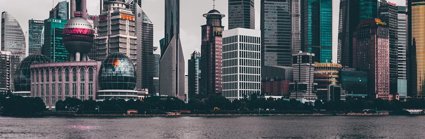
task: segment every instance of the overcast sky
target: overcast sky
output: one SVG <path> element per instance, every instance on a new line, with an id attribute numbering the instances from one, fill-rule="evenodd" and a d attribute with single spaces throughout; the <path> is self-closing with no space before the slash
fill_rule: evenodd
<path id="1" fill-rule="evenodd" d="M 201 25 L 205 24 L 205 19 L 202 15 L 213 8 L 212 0 L 180 0 L 181 4 L 180 10 L 181 34 L 182 44 L 186 59 L 190 58 L 190 54 L 195 50 L 200 51 L 201 38 Z M 19 21 L 25 33 L 28 31 L 28 21 L 30 18 L 43 20 L 48 18 L 49 10 L 53 8 L 58 1 L 64 1 L 62 0 L 0 0 L 0 11 L 7 11 Z M 154 45 L 159 47 L 159 40 L 164 36 L 164 0 L 143 0 L 143 8 L 154 24 Z M 223 25 L 227 28 L 227 0 L 216 0 L 216 9 L 225 14 L 226 16 L 223 20 Z M 88 0 L 88 10 L 90 14 L 95 15 L 99 14 L 99 0 Z M 259 29 L 260 9 L 260 0 L 255 0 L 256 16 L 256 28 Z M 405 5 L 405 0 L 388 0 L 398 4 L 399 5 Z M 338 9 L 335 5 L 334 10 Z M 333 0 L 338 1 L 340 0 Z"/>

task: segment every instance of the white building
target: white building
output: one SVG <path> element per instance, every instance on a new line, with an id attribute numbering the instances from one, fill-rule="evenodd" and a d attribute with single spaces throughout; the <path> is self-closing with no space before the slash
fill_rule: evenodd
<path id="1" fill-rule="evenodd" d="M 232 101 L 237 99 L 241 99 L 246 98 L 253 94 L 261 94 L 261 32 L 258 30 L 240 28 L 229 30 L 223 31 L 223 66 L 222 70 L 223 74 L 223 90 L 222 94 L 228 99 Z"/>

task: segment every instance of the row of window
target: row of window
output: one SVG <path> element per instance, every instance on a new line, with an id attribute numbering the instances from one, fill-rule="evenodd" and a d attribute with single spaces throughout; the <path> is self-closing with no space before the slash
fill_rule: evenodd
<path id="1" fill-rule="evenodd" d="M 43 70 L 32 72 L 33 73 L 31 74 L 36 76 L 32 76 L 32 81 L 39 82 L 50 82 L 50 76 L 52 76 L 51 78 L 51 82 L 55 82 L 56 80 L 56 78 L 58 79 L 57 81 L 63 81 L 62 72 L 63 71 L 62 69 L 58 69 L 58 76 L 57 78 L 54 70 L 55 69 L 52 69 L 48 70 Z M 66 68 L 64 72 L 65 74 L 65 80 L 66 82 L 70 81 L 70 77 L 69 74 L 72 73 L 72 79 L 73 79 L 72 81 L 76 82 L 77 80 L 77 70 L 76 68 L 72 68 L 72 72 L 67 68 Z M 94 77 L 94 70 L 93 68 L 89 68 L 87 72 L 88 74 L 88 79 L 89 81 L 93 81 Z M 86 72 L 84 68 L 80 68 L 80 79 L 81 81 L 85 81 L 86 76 Z M 50 71 L 53 73 L 51 75 L 49 72 Z"/>

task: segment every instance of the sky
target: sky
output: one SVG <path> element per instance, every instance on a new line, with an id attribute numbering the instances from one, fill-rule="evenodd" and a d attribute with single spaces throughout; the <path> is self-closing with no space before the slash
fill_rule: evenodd
<path id="1" fill-rule="evenodd" d="M 180 27 L 182 46 L 184 50 L 184 54 L 186 62 L 190 55 L 193 51 L 200 51 L 201 47 L 201 25 L 205 24 L 205 19 L 202 15 L 213 8 L 213 0 L 180 0 Z M 31 19 L 43 20 L 49 17 L 49 12 L 56 4 L 58 2 L 64 0 L 0 0 L 0 11 L 7 11 L 19 21 L 24 32 L 28 32 L 28 20 Z M 159 41 L 164 35 L 164 0 L 143 0 L 143 9 L 154 24 L 154 45 L 159 47 Z M 227 17 L 228 13 L 227 0 L 216 0 L 216 9 L 227 16 L 223 20 L 223 24 L 227 30 Z M 99 0 L 87 0 L 88 4 L 88 12 L 92 15 L 98 15 L 100 4 Z M 256 29 L 260 29 L 260 0 L 255 0 L 256 17 Z M 397 3 L 397 5 L 405 5 L 405 0 L 387 0 L 389 1 Z M 338 9 L 338 0 L 334 0 L 334 11 Z M 334 18 L 334 26 L 338 24 L 337 15 L 335 11 Z M 332 34 L 337 35 L 336 30 Z M 336 50 L 334 50 L 334 55 L 336 54 Z M 336 46 L 333 47 L 336 49 Z"/>

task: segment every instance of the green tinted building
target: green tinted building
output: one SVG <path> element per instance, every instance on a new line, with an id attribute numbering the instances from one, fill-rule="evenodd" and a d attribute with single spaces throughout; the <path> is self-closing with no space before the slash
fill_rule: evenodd
<path id="1" fill-rule="evenodd" d="M 332 4 L 332 0 L 306 0 L 302 2 L 302 7 L 307 7 L 302 10 L 302 32 L 302 38 L 301 36 L 303 50 L 310 52 L 315 54 L 316 56 L 315 62 L 330 63 L 332 59 Z"/>
<path id="2" fill-rule="evenodd" d="M 377 18 L 378 8 L 378 0 L 359 0 L 359 11 L 360 21 L 369 19 L 373 18 Z"/>
<path id="3" fill-rule="evenodd" d="M 69 54 L 65 48 L 62 41 L 63 37 L 62 33 L 65 26 L 67 22 L 67 20 L 59 19 L 46 19 L 44 22 L 44 29 L 45 27 L 44 34 L 44 44 L 42 48 L 42 54 L 46 56 L 52 60 L 54 62 L 63 62 L 68 60 L 68 54 Z"/>

